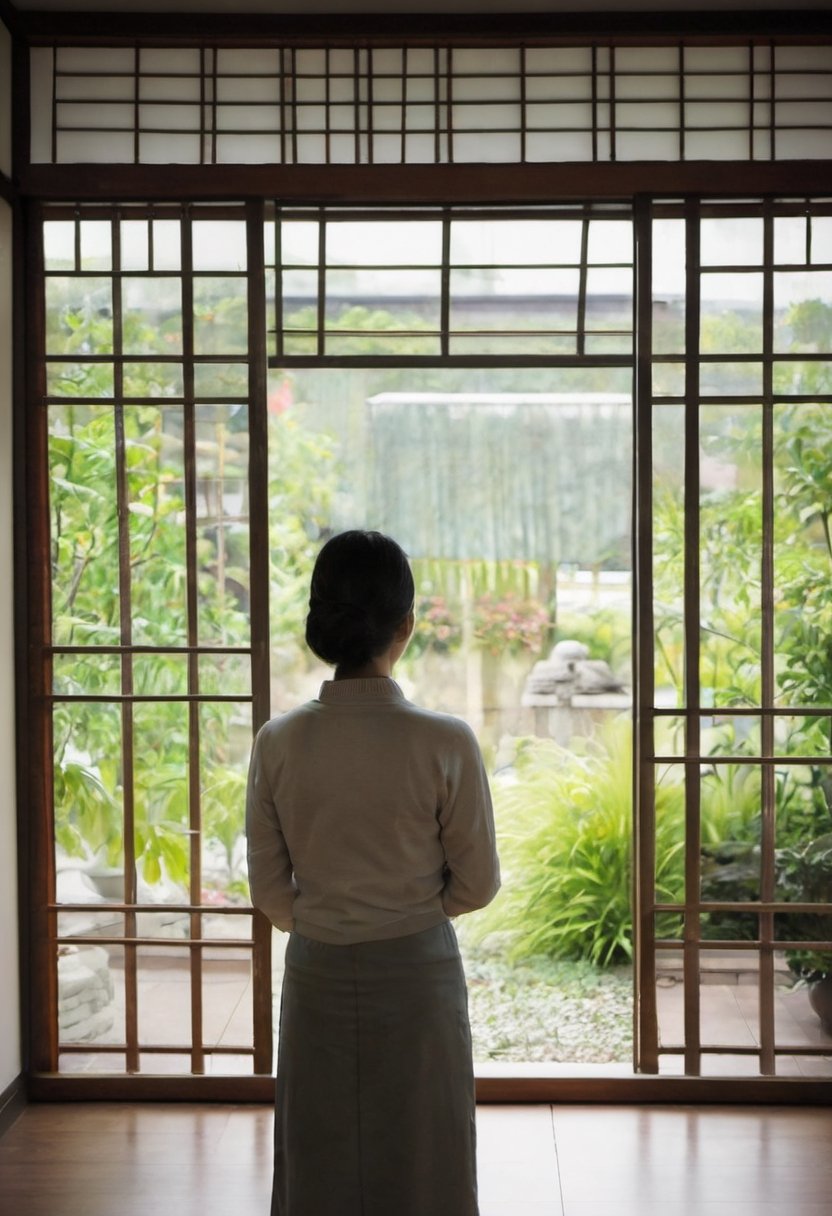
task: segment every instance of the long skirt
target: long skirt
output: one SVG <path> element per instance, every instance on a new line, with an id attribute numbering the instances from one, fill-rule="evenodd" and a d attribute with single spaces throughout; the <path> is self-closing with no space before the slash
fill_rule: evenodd
<path id="1" fill-rule="evenodd" d="M 273 1216 L 477 1216 L 474 1082 L 466 987 L 455 932 L 448 922 L 422 932 L 392 940 L 335 946 L 292 934 L 287 947 L 280 1021 L 276 1099 Z"/>

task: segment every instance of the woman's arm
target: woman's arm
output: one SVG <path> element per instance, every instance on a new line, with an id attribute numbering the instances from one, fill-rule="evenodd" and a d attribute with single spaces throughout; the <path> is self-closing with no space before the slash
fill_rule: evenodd
<path id="1" fill-rule="evenodd" d="M 442 896 L 444 910 L 450 917 L 482 907 L 490 902 L 500 887 L 499 861 L 497 856 L 492 801 L 481 753 L 476 738 L 466 723 L 460 722 L 456 750 L 448 762 L 446 795 L 439 811 L 440 835 L 446 859 L 446 879 Z"/>
<path id="2" fill-rule="evenodd" d="M 293 928 L 293 904 L 296 891 L 291 861 L 262 759 L 263 735 L 262 730 L 255 741 L 249 770 L 246 809 L 247 848 L 250 891 L 253 905 L 265 913 L 274 925 L 285 932 Z"/>

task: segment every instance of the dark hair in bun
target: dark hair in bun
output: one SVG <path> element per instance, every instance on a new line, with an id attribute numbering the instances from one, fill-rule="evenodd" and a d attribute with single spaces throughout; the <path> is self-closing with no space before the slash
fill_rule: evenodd
<path id="1" fill-rule="evenodd" d="M 306 641 L 312 651 L 326 663 L 349 670 L 361 667 L 387 649 L 414 603 L 414 582 L 406 554 L 395 541 L 379 532 L 353 530 L 341 533 L 328 540 L 319 553 L 312 574 L 309 611 L 306 623 Z"/>

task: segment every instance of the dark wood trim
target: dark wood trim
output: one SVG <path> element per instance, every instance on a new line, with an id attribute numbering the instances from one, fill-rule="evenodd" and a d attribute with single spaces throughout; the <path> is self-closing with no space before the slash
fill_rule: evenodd
<path id="1" fill-rule="evenodd" d="M 24 12 L 16 16 L 22 33 L 32 43 L 59 41 L 65 44 L 120 43 L 141 39 L 146 45 L 179 43 L 210 42 L 225 46 L 249 44 L 340 45 L 396 45 L 453 44 L 471 46 L 566 43 L 590 40 L 601 46 L 611 42 L 672 43 L 683 37 L 688 44 L 741 43 L 772 38 L 796 42 L 832 35 L 832 14 L 826 11 L 785 9 L 776 11 L 630 12 L 501 13 L 497 14 L 426 13 L 306 14 L 201 13 L 195 26 L 193 14 L 177 12 L 97 12 L 92 29 L 89 12 Z"/>
<path id="2" fill-rule="evenodd" d="M 27 1104 L 26 1081 L 24 1075 L 20 1074 L 10 1083 L 0 1095 L 0 1140 L 11 1127 L 22 1113 Z"/>
<path id="3" fill-rule="evenodd" d="M 49 909 L 55 898 L 54 849 L 51 818 L 53 782 L 52 723 L 47 698 L 52 686 L 52 660 L 46 648 L 51 641 L 49 470 L 47 451 L 47 411 L 38 408 L 45 391 L 45 366 L 41 356 L 45 333 L 44 298 L 36 287 L 42 282 L 43 264 L 40 236 L 40 208 L 36 205 L 28 211 L 25 236 L 26 297 L 17 314 L 25 311 L 26 370 L 25 393 L 17 402 L 25 432 L 26 491 L 16 505 L 15 516 L 25 515 L 25 576 L 21 585 L 28 590 L 27 619 L 27 672 L 23 687 L 29 690 L 29 707 L 25 731 L 19 731 L 23 777 L 19 793 L 21 821 L 26 838 L 30 987 L 27 997 L 31 1067 L 41 1069 L 54 1067 L 57 1060 L 57 956 L 54 945 L 55 913 Z"/>
<path id="4" fill-rule="evenodd" d="M 649 198 L 641 197 L 634 200 L 636 348 L 634 393 L 632 546 L 633 646 L 633 837 L 634 856 L 633 897 L 635 912 L 633 1025 L 635 1065 L 644 1073 L 657 1075 L 659 1034 L 656 995 L 655 926 L 655 777 L 651 757 L 655 749 L 653 723 L 654 687 L 654 664 L 652 446 L 652 211 Z"/>
<path id="5" fill-rule="evenodd" d="M 805 1080 L 801 1078 L 748 1078 L 654 1077 L 639 1076 L 622 1078 L 477 1077 L 477 1101 L 481 1103 L 544 1103 L 617 1104 L 739 1104 L 828 1105 L 832 1099 L 832 1082 Z"/>
<path id="6" fill-rule="evenodd" d="M 832 193 L 832 160 L 791 160 L 779 162 L 660 162 L 483 164 L 479 163 L 384 165 L 129 165 L 93 164 L 27 165 L 17 174 L 20 193 L 46 201 L 185 201 L 272 198 L 284 203 L 364 205 L 398 203 L 412 205 L 490 204 L 494 206 L 578 199 L 625 200 L 642 193 L 677 199 L 685 195 L 757 197 L 762 195 L 817 196 Z"/>
<path id="7" fill-rule="evenodd" d="M 587 1078 L 573 1077 L 477 1076 L 476 1095 L 478 1103 L 683 1104 L 815 1105 L 824 1107 L 832 1103 L 832 1081 L 797 1078 L 740 1078 L 614 1077 Z M 111 1101 L 261 1103 L 273 1103 L 274 1077 L 231 1077 L 99 1076 L 35 1074 L 28 1081 L 30 1101 Z"/>
<path id="8" fill-rule="evenodd" d="M 684 444 L 684 585 L 683 590 L 684 708 L 693 712 L 685 714 L 685 815 L 684 860 L 686 909 L 684 915 L 684 1019 L 685 1073 L 699 1075 L 701 1066 L 700 945 L 701 928 L 699 910 L 701 872 L 700 840 L 701 834 L 700 758 L 701 752 L 700 623 L 700 378 L 699 369 L 701 273 L 699 200 L 687 200 L 685 221 L 686 237 Z"/>
<path id="9" fill-rule="evenodd" d="M 33 991 L 30 962 L 30 912 L 31 902 L 29 872 L 31 810 L 34 794 L 30 768 L 29 745 L 32 729 L 29 690 L 29 624 L 28 583 L 29 507 L 27 493 L 26 324 L 27 267 L 24 206 L 13 206 L 13 219 L 12 408 L 13 544 L 16 761 L 18 916 L 21 1009 L 20 1022 L 22 1067 L 26 1070 L 30 1062 L 30 1010 Z"/>
<path id="10" fill-rule="evenodd" d="M 264 241 L 265 208 L 262 202 L 252 201 L 247 207 L 248 327 L 249 391 L 249 513 L 252 685 L 252 727 L 254 733 L 267 721 L 271 713 L 269 622 L 269 512 L 268 491 L 269 473 L 268 450 L 268 361 L 267 336 L 263 324 L 266 314 L 265 254 Z M 272 972 L 271 958 L 272 926 L 261 912 L 254 912 L 252 927 L 253 944 L 252 963 L 254 992 L 252 1029 L 255 1073 L 262 1076 L 270 1073 L 273 1055 Z"/>
<path id="11" fill-rule="evenodd" d="M 11 3 L 11 0 L 0 0 L 0 22 L 2 22 L 14 37 L 20 32 L 21 23 L 19 10 Z"/>

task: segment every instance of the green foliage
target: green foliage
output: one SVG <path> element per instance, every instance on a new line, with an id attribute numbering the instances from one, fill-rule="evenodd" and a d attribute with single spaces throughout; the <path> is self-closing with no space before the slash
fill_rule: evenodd
<path id="1" fill-rule="evenodd" d="M 569 612 L 559 612 L 554 637 L 555 643 L 565 639 L 576 640 L 586 645 L 591 658 L 606 661 L 614 673 L 619 674 L 628 682 L 631 663 L 631 631 L 629 614 L 613 608 L 599 608 L 585 613 Z"/>
<path id="2" fill-rule="evenodd" d="M 50 391 L 68 399 L 50 410 L 50 442 L 53 640 L 57 646 L 118 645 L 128 592 L 132 642 L 152 647 L 182 647 L 188 642 L 183 411 L 175 403 L 123 404 L 120 413 L 125 445 L 124 504 L 119 504 L 114 407 L 76 401 L 113 395 L 110 365 L 83 363 L 83 354 L 113 350 L 108 289 L 91 304 L 74 301 L 72 280 L 54 280 L 48 311 L 49 351 L 67 357 L 54 374 Z M 206 702 L 199 710 L 199 771 L 189 771 L 189 712 L 180 702 L 135 706 L 133 734 L 133 848 L 140 876 L 151 885 L 166 880 L 184 889 L 190 884 L 192 786 L 199 783 L 203 857 L 207 846 L 224 860 L 223 898 L 246 898 L 239 844 L 243 834 L 245 768 L 251 727 L 238 719 L 239 705 Z M 247 409 L 240 405 L 197 407 L 195 452 L 197 465 L 196 562 L 198 629 L 201 643 L 245 647 L 250 640 L 248 523 L 229 503 L 246 483 L 248 468 Z M 123 722 L 117 707 L 80 699 L 57 707 L 54 716 L 54 818 L 57 845 L 69 856 L 116 869 L 125 864 Z M 272 518 L 271 585 L 275 638 L 302 654 L 298 628 L 314 553 L 328 522 L 335 473 L 333 443 L 325 436 L 303 430 L 290 415 L 272 414 L 270 448 L 276 454 L 269 485 Z M 124 348 L 145 353 L 125 367 L 125 387 L 132 398 L 152 398 L 178 392 L 164 365 L 151 363 L 146 355 L 181 347 L 181 317 L 174 312 L 154 325 L 150 314 L 139 309 L 124 314 Z M 244 349 L 245 300 L 238 297 L 210 299 L 203 293 L 194 319 L 202 349 L 224 353 Z M 55 667 L 61 691 L 81 696 L 117 694 L 122 690 L 120 663 L 82 654 Z M 154 697 L 188 692 L 186 660 L 165 651 L 133 657 L 133 691 Z M 118 524 L 120 509 L 127 524 L 129 587 L 122 585 Z M 219 659 L 215 670 L 200 675 L 203 691 L 227 691 Z"/>
<path id="3" fill-rule="evenodd" d="M 518 756 L 515 779 L 495 786 L 499 848 L 504 870 L 504 888 L 480 920 L 480 933 L 505 933 L 512 956 L 525 959 L 542 953 L 556 959 L 584 959 L 603 966 L 632 957 L 632 743 L 630 722 L 623 717 L 612 721 L 580 751 L 565 749 L 546 739 L 525 739 Z M 718 852 L 722 841 L 740 839 L 737 860 L 741 862 L 759 839 L 759 776 L 750 766 L 716 766 L 702 775 L 701 793 L 704 878 L 718 886 L 720 877 L 737 877 L 723 868 L 729 859 Z M 667 769 L 656 785 L 656 898 L 661 902 L 680 903 L 684 897 L 685 798 L 683 784 Z M 675 936 L 680 932 L 679 917 L 666 916 L 656 924 L 659 936 Z M 732 895 L 731 898 L 758 898 L 759 860 L 757 856 L 755 895 Z"/>
<path id="4" fill-rule="evenodd" d="M 778 897 L 788 902 L 821 903 L 832 905 L 832 831 L 790 848 L 779 850 L 777 857 L 777 875 Z M 818 915 L 800 912 L 778 917 L 778 934 L 782 940 L 824 941 L 832 939 L 832 913 Z M 794 972 L 802 979 L 812 982 L 832 973 L 832 953 L 809 948 L 787 951 L 787 961 Z"/>
<path id="5" fill-rule="evenodd" d="M 600 735 L 588 743 L 583 754 L 562 748 L 549 740 L 526 740 L 517 759 L 516 780 L 498 785 L 495 790 L 499 845 L 504 872 L 503 888 L 482 922 L 483 931 L 507 932 L 513 956 L 519 958 L 542 954 L 561 959 L 584 959 L 603 966 L 632 956 L 632 743 L 630 723 L 623 718 L 611 721 Z M 681 865 L 683 802 L 681 786 L 669 783 L 657 789 L 657 893 L 662 900 L 675 901 L 683 894 L 683 874 Z"/>

